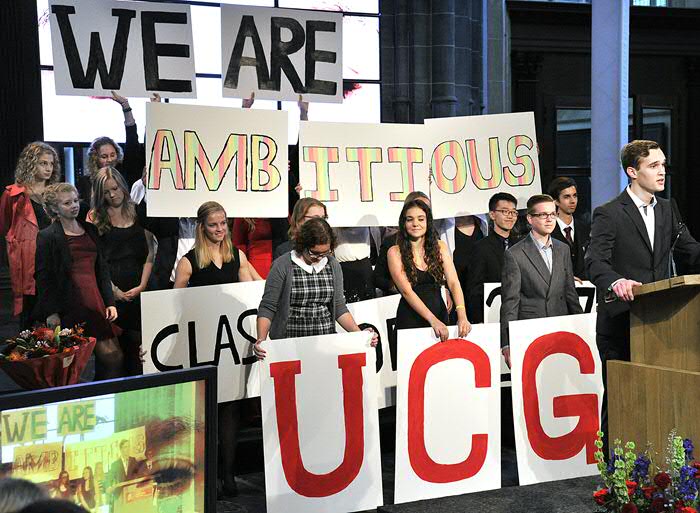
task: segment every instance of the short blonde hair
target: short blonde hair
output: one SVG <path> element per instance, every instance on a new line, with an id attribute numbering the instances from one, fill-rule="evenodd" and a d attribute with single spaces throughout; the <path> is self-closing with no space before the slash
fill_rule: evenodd
<path id="1" fill-rule="evenodd" d="M 46 188 L 43 194 L 44 205 L 44 209 L 47 215 L 53 220 L 55 220 L 59 217 L 56 211 L 59 201 L 58 196 L 64 193 L 73 192 L 78 196 L 78 191 L 72 184 L 64 182 L 53 184 Z"/>
<path id="2" fill-rule="evenodd" d="M 31 185 L 34 181 L 38 162 L 42 155 L 49 154 L 53 156 L 54 160 L 54 165 L 53 172 L 49 180 L 49 185 L 58 182 L 61 170 L 60 162 L 57 152 L 52 146 L 40 141 L 36 141 L 26 145 L 20 154 L 15 171 L 15 181 L 17 185 Z"/>

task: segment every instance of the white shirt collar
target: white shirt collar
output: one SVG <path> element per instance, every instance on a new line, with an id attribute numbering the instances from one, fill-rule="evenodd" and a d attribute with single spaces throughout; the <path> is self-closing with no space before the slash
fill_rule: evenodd
<path id="1" fill-rule="evenodd" d="M 648 206 L 652 207 L 652 208 L 656 206 L 657 200 L 655 196 L 656 195 L 652 195 L 652 201 L 648 204 L 641 200 L 637 195 L 633 193 L 629 185 L 626 189 L 628 194 L 631 198 L 638 209 Z"/>
<path id="2" fill-rule="evenodd" d="M 292 261 L 305 271 L 310 274 L 318 273 L 322 271 L 328 262 L 328 257 L 325 257 L 318 261 L 312 264 L 308 264 L 303 258 L 303 257 L 294 250 L 291 250 L 291 257 Z"/>
<path id="3" fill-rule="evenodd" d="M 562 232 L 564 232 L 564 228 L 569 227 L 571 227 L 573 232 L 574 226 L 574 220 L 572 215 L 572 220 L 570 224 L 566 224 L 562 219 L 557 216 L 556 220 Z"/>

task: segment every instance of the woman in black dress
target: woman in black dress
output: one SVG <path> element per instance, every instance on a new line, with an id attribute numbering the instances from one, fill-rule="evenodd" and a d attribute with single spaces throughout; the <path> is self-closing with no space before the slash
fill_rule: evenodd
<path id="1" fill-rule="evenodd" d="M 36 255 L 37 311 L 50 327 L 61 326 L 70 328 L 79 323 L 84 323 L 85 336 L 96 337 L 96 379 L 108 379 L 122 376 L 123 366 L 123 355 L 116 338 L 122 331 L 112 323 L 118 317 L 110 282 L 109 270 L 99 247 L 97 230 L 93 225 L 78 220 L 80 207 L 78 194 L 73 184 L 59 183 L 47 187 L 44 196 L 46 214 L 53 218 L 52 224 L 38 234 Z"/>
<path id="2" fill-rule="evenodd" d="M 457 315 L 458 336 L 465 337 L 472 328 L 467 319 L 463 293 L 447 245 L 438 239 L 437 233 L 434 229 L 431 209 L 423 201 L 416 200 L 405 203 L 400 215 L 397 245 L 390 247 L 388 254 L 388 263 L 392 279 L 402 296 L 397 310 L 396 329 L 431 327 L 436 335 L 443 341 L 448 338 L 448 330 L 446 326 L 448 316 L 447 309 L 441 294 L 441 285 L 446 284 L 453 298 Z"/>
<path id="3" fill-rule="evenodd" d="M 84 508 L 92 513 L 95 511 L 96 505 L 96 501 L 95 482 L 93 472 L 91 466 L 86 466 L 83 471 L 82 480 L 79 482 L 77 490 L 77 502 Z"/>
<path id="4" fill-rule="evenodd" d="M 111 167 L 105 167 L 96 174 L 92 186 L 91 210 L 87 219 L 97 227 L 100 238 L 100 244 L 109 267 L 113 292 L 119 317 L 118 325 L 123 331 L 120 341 L 126 360 L 126 370 L 128 375 L 142 375 L 142 364 L 140 358 L 141 336 L 141 319 L 140 294 L 145 290 L 152 271 L 154 255 L 153 236 L 138 223 L 135 206 L 131 200 L 125 180 L 119 171 Z"/>
<path id="5" fill-rule="evenodd" d="M 194 248 L 185 255 L 177 265 L 174 288 L 179 288 L 225 284 L 253 280 L 245 254 L 233 246 L 229 232 L 225 209 L 217 202 L 206 202 L 198 208 Z M 218 415 L 219 459 L 223 484 L 222 491 L 224 496 L 237 496 L 237 488 L 235 480 L 235 454 L 237 442 L 237 433 L 240 421 L 240 401 L 219 403 Z"/>

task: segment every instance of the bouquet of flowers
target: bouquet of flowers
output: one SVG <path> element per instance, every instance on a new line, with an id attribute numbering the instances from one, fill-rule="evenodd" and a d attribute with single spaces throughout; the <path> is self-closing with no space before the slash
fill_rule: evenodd
<path id="1" fill-rule="evenodd" d="M 700 484 L 700 462 L 695 462 L 693 456 L 694 447 L 691 440 L 682 438 L 672 431 L 669 436 L 664 469 L 654 465 L 647 453 L 634 454 L 635 444 L 631 441 L 623 447 L 620 440 L 615 440 L 613 452 L 609 462 L 605 462 L 602 450 L 602 432 L 598 432 L 596 459 L 605 487 L 594 492 L 593 499 L 601 508 L 597 511 L 609 513 L 696 513 L 699 501 L 698 492 Z"/>
<path id="2" fill-rule="evenodd" d="M 21 387 L 27 389 L 37 389 L 77 383 L 95 346 L 96 340 L 91 337 L 85 337 L 82 326 L 77 326 L 71 329 L 56 327 L 55 329 L 43 327 L 23 331 L 16 337 L 7 340 L 0 348 L 0 368 L 5 372 Z"/>

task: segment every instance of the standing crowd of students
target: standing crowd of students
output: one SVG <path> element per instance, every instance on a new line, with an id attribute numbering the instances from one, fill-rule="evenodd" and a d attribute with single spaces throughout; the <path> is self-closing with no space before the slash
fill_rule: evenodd
<path id="1" fill-rule="evenodd" d="M 449 338 L 447 325 L 454 324 L 460 337 L 468 336 L 472 323 L 484 322 L 484 283 L 502 282 L 501 347 L 509 364 L 508 321 L 581 313 L 574 286 L 592 268 L 594 283 L 612 259 L 606 240 L 598 239 L 597 260 L 589 262 L 589 225 L 574 216 L 579 198 L 576 181 L 562 177 L 555 179 L 546 193 L 529 198 L 525 216 L 519 216 L 516 197 L 502 191 L 491 196 L 487 217 L 467 216 L 451 220 L 433 221 L 429 196 L 417 191 L 407 196 L 395 228 L 330 228 L 325 204 L 311 198 L 301 198 L 290 188 L 290 216 L 286 219 L 230 219 L 221 205 L 211 201 L 199 206 L 196 219 L 154 219 L 145 216 L 144 154 L 127 99 L 114 95 L 124 114 L 127 140 L 124 150 L 109 137 L 100 137 L 91 144 L 86 175 L 79 183 L 81 194 L 74 185 L 60 181 L 60 162 L 56 151 L 44 142 L 29 143 L 19 156 L 14 183 L 7 187 L 0 200 L 0 233 L 6 237 L 13 293 L 13 308 L 23 330 L 35 323 L 67 327 L 82 323 L 86 334 L 96 338 L 96 380 L 141 373 L 140 294 L 146 290 L 192 287 L 266 279 L 265 291 L 258 310 L 257 337 L 252 351 L 259 358 L 265 358 L 264 340 L 335 333 L 336 321 L 347 331 L 360 331 L 345 303 L 398 292 L 401 296 L 396 316 L 396 329 L 430 327 L 440 341 Z M 241 414 L 237 401 L 219 406 L 219 429 L 222 493 L 236 495 L 234 474 L 236 437 Z M 637 140 L 623 149 L 623 165 L 633 154 L 630 193 L 648 190 L 632 172 L 659 146 Z M 599 297 L 613 291 L 621 301 L 629 300 L 619 280 L 609 286 L 598 282 Z M 698 245 L 686 232 L 680 248 L 688 251 L 691 263 L 698 261 Z M 297 184 L 296 162 L 290 161 L 290 184 Z M 303 118 L 309 107 L 299 99 Z"/>

